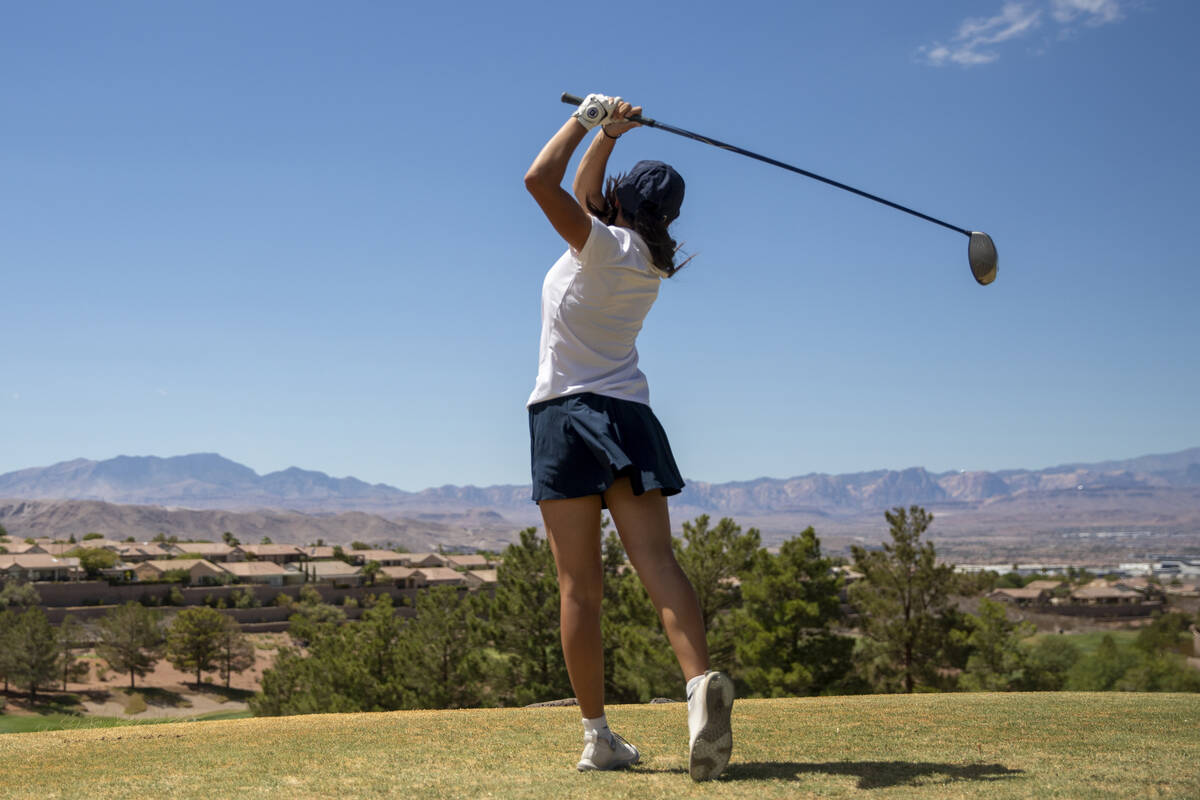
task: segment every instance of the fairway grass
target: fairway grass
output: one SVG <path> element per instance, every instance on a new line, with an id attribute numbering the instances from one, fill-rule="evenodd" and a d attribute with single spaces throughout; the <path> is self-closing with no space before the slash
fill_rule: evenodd
<path id="1" fill-rule="evenodd" d="M 868 797 L 875 798 L 1200 798 L 1200 695 L 1108 693 L 873 695 L 867 696 L 738 701 L 734 708 L 735 756 L 721 780 L 695 785 L 687 775 L 685 707 L 681 704 L 609 707 L 610 723 L 643 751 L 642 764 L 626 772 L 579 774 L 574 769 L 582 741 L 577 708 L 426 711 L 263 718 L 0 735 L 0 794 L 7 798 L 254 797 L 307 798 L 411 797 L 584 799 L 705 797 L 726 798 Z"/>

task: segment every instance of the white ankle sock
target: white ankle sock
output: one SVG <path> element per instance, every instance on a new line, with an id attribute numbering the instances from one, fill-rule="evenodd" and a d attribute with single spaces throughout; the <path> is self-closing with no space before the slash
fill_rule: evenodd
<path id="1" fill-rule="evenodd" d="M 707 671 L 688 680 L 686 686 L 686 696 L 689 700 L 695 688 L 696 688 L 707 673 Z"/>
<path id="2" fill-rule="evenodd" d="M 608 736 L 610 732 L 605 713 L 600 716 L 595 718 L 582 718 L 585 735 L 592 732 L 596 732 L 602 736 Z"/>

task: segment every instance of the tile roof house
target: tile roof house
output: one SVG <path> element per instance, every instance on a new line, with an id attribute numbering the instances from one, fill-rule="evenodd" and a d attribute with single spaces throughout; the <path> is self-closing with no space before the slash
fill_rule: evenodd
<path id="1" fill-rule="evenodd" d="M 385 579 L 390 580 L 397 586 L 401 588 L 414 588 L 416 585 L 416 580 L 413 575 L 419 571 L 414 568 L 402 566 L 386 566 L 381 568 L 380 573 Z"/>
<path id="2" fill-rule="evenodd" d="M 24 554 L 35 555 L 48 555 L 47 551 L 41 545 L 34 543 L 27 543 L 23 541 L 13 540 L 3 545 L 10 555 Z"/>
<path id="3" fill-rule="evenodd" d="M 309 560 L 324 559 L 326 560 L 335 558 L 333 546 L 323 546 L 312 545 L 308 546 L 303 546 L 298 548 L 305 558 Z"/>
<path id="4" fill-rule="evenodd" d="M 1043 590 L 1052 592 L 1064 585 L 1063 581 L 1047 579 L 1042 579 L 1029 582 L 1024 588 L 1029 589 Z"/>
<path id="5" fill-rule="evenodd" d="M 124 543 L 118 546 L 106 548 L 112 550 L 125 561 L 133 563 L 138 563 L 150 560 L 165 560 L 170 558 L 171 553 L 161 546 L 155 543 L 144 543 L 138 544 Z"/>
<path id="6" fill-rule="evenodd" d="M 409 554 L 403 554 L 388 550 L 347 550 L 347 555 L 354 559 L 357 564 L 364 565 L 370 561 L 376 561 L 382 566 L 401 566 L 406 565 L 405 560 Z"/>
<path id="7" fill-rule="evenodd" d="M 1110 604 L 1135 604 L 1142 601 L 1143 595 L 1137 591 L 1119 588 L 1115 586 L 1102 586 L 1090 584 L 1073 591 L 1070 598 L 1078 603 L 1091 605 Z"/>
<path id="8" fill-rule="evenodd" d="M 361 567 L 350 565 L 338 559 L 307 562 L 304 566 L 313 581 L 324 583 L 338 583 L 354 585 L 358 585 L 362 583 Z"/>
<path id="9" fill-rule="evenodd" d="M 497 583 L 497 570 L 493 569 L 486 569 L 484 570 L 469 570 L 463 573 L 467 586 L 471 588 L 478 588 L 490 586 L 495 586 Z"/>
<path id="10" fill-rule="evenodd" d="M 412 576 L 417 587 L 422 587 L 448 585 L 459 586 L 466 585 L 466 580 L 463 574 L 447 567 L 423 567 L 416 570 Z"/>
<path id="11" fill-rule="evenodd" d="M 275 544 L 260 544 L 256 545 L 240 545 L 240 549 L 248 555 L 262 561 L 268 561 L 280 564 L 300 561 L 302 557 L 301 549 L 293 545 Z"/>
<path id="12" fill-rule="evenodd" d="M 53 581 L 76 580 L 84 575 L 78 558 L 57 557 L 46 554 L 34 553 L 24 553 L 22 554 L 0 554 L 0 577 L 22 581 Z"/>
<path id="13" fill-rule="evenodd" d="M 213 563 L 205 559 L 172 559 L 168 560 L 149 560 L 137 565 L 133 572 L 138 581 L 161 581 L 167 572 L 179 570 L 187 571 L 189 583 L 200 585 L 212 585 L 224 583 L 230 577 L 228 573 Z"/>
<path id="14" fill-rule="evenodd" d="M 223 570 L 244 583 L 262 584 L 273 586 L 281 586 L 302 583 L 305 577 L 298 571 L 286 569 L 281 564 L 268 560 L 233 562 L 220 565 Z"/>
<path id="15" fill-rule="evenodd" d="M 495 567 L 485 556 L 478 554 L 459 554 L 457 555 L 448 555 L 444 557 L 446 562 L 445 566 L 455 569 L 472 570 L 483 570 Z"/>
<path id="16" fill-rule="evenodd" d="M 417 568 L 430 567 L 442 567 L 446 566 L 446 559 L 442 555 L 435 553 L 408 553 L 403 555 L 403 565 Z"/>
<path id="17" fill-rule="evenodd" d="M 172 554 L 195 556 L 202 558 L 214 563 L 230 561 L 242 561 L 246 559 L 245 551 L 239 546 L 233 547 L 223 543 L 199 542 L 179 542 L 168 545 L 168 549 Z"/>
<path id="18" fill-rule="evenodd" d="M 1049 594 L 1048 590 L 1026 587 L 1024 588 L 1002 588 L 994 590 L 987 595 L 988 599 L 1010 603 L 1020 606 L 1042 605 L 1048 602 Z"/>

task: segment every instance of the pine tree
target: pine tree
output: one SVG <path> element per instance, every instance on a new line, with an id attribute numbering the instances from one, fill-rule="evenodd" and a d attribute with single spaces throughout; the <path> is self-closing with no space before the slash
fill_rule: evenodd
<path id="1" fill-rule="evenodd" d="M 405 682 L 406 706 L 421 708 L 466 708 L 489 704 L 490 666 L 484 650 L 485 643 L 481 614 L 486 595 L 465 593 L 449 586 L 433 588 L 421 593 L 416 602 L 416 616 L 408 621 L 403 631 L 401 650 L 402 674 Z"/>
<path id="2" fill-rule="evenodd" d="M 497 583 L 493 605 L 491 632 L 494 645 L 505 658 L 499 689 L 502 701 L 509 706 L 574 696 L 565 666 L 560 637 L 559 594 L 554 560 L 548 541 L 536 538 L 536 528 L 528 528 L 520 532 L 520 541 L 505 548 L 502 562 L 497 571 Z"/>
<path id="3" fill-rule="evenodd" d="M 1032 677 L 1029 671 L 1029 656 L 1021 641 L 1036 632 L 1031 622 L 1010 622 L 1003 605 L 983 598 L 978 614 L 970 617 L 971 631 L 967 641 L 971 648 L 965 671 L 958 682 L 961 687 L 969 691 L 1009 691 L 1031 688 Z"/>
<path id="4" fill-rule="evenodd" d="M 177 614 L 168 628 L 166 642 L 166 659 L 180 671 L 195 673 L 197 691 L 201 685 L 203 672 L 211 672 L 215 670 L 226 625 L 226 617 L 217 610 L 206 607 L 185 608 Z"/>
<path id="5" fill-rule="evenodd" d="M 700 515 L 692 523 L 683 522 L 683 539 L 674 539 L 677 560 L 695 589 L 706 629 L 712 631 L 718 614 L 740 603 L 739 577 L 749 570 L 761 545 L 761 537 L 757 529 L 751 528 L 743 534 L 740 527 L 731 518 L 722 518 L 715 527 L 710 528 L 708 515 Z"/>
<path id="6" fill-rule="evenodd" d="M 220 678 L 224 681 L 225 687 L 229 688 L 232 674 L 239 674 L 254 666 L 256 659 L 254 646 L 246 636 L 242 633 L 238 624 L 232 617 L 224 617 L 225 624 L 218 639 L 218 649 L 216 659 Z"/>
<path id="7" fill-rule="evenodd" d="M 130 673 L 130 689 L 134 688 L 135 678 L 148 674 L 162 657 L 165 642 L 161 613 L 131 602 L 110 611 L 98 621 L 99 641 L 96 648 L 97 654 L 119 673 Z"/>
<path id="8" fill-rule="evenodd" d="M 858 545 L 852 548 L 856 571 L 865 576 L 850 587 L 851 601 L 860 615 L 863 638 L 857 659 L 866 679 L 878 690 L 912 692 L 918 685 L 935 686 L 947 632 L 938 619 L 950 611 L 948 589 L 952 584 L 952 566 L 937 564 L 933 545 L 920 539 L 934 518 L 920 507 L 913 506 L 908 510 L 898 507 L 884 514 L 890 526 L 891 542 L 884 543 L 880 551 L 868 551 Z"/>
<path id="9" fill-rule="evenodd" d="M 63 691 L 67 690 L 69 681 L 73 680 L 78 681 L 84 680 L 88 674 L 90 667 L 86 662 L 82 662 L 77 655 L 77 650 L 86 646 L 85 636 L 83 626 L 73 616 L 66 616 L 57 628 L 56 635 L 60 660 L 62 685 Z"/>
<path id="10" fill-rule="evenodd" d="M 13 683 L 29 690 L 31 701 L 36 701 L 38 687 L 52 685 L 59 675 L 60 655 L 54 628 L 49 622 L 44 611 L 37 607 L 30 607 L 17 617 L 12 642 L 15 646 L 8 669 Z"/>
<path id="11" fill-rule="evenodd" d="M 737 677 L 744 694 L 767 697 L 817 694 L 828 691 L 845 682 L 852 670 L 851 657 L 855 640 L 835 633 L 833 626 L 841 617 L 839 596 L 840 580 L 832 571 L 832 562 L 821 555 L 820 542 L 811 527 L 783 544 L 777 556 L 759 550 L 753 567 L 742 585 L 743 607 L 732 614 L 728 620 L 739 631 L 736 639 Z"/>
<path id="12" fill-rule="evenodd" d="M 616 534 L 610 533 L 605 539 L 602 558 L 604 581 L 604 593 L 601 624 L 605 663 L 605 696 L 609 702 L 645 703 L 656 697 L 678 696 L 683 685 L 679 667 L 655 609 L 636 572 L 626 568 L 625 552 Z"/>

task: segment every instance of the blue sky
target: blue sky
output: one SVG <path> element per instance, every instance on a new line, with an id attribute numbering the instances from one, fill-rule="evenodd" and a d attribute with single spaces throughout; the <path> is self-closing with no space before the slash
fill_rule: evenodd
<path id="1" fill-rule="evenodd" d="M 688 196 L 674 232 L 696 259 L 662 290 L 639 343 L 653 401 L 687 478 L 716 481 L 920 466 L 933 470 L 1033 467 L 1171 451 L 1200 444 L 1200 273 L 1193 244 L 1200 216 L 1196 97 L 1200 95 L 1200 5 L 1182 0 L 763 3 L 649 3 L 634 18 L 598 16 L 595 4 L 3 2 L 0 45 L 0 473 L 74 458 L 218 452 L 264 473 L 294 465 L 415 490 L 441 484 L 525 483 L 528 479 L 526 401 L 536 370 L 539 290 L 544 272 L 564 248 L 520 184 L 525 167 L 570 111 L 558 94 L 606 91 L 645 105 L 647 115 L 807 168 L 994 237 L 1001 257 L 997 283 L 981 288 L 969 277 L 965 237 L 769 166 L 647 128 L 623 138 L 611 165 L 620 170 L 645 157 L 671 161 L 688 179 Z"/>

